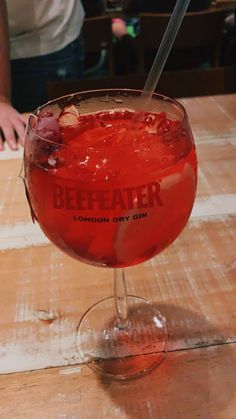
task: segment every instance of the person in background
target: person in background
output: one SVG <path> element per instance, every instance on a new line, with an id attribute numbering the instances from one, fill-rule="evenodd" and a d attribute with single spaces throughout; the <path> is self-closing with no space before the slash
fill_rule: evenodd
<path id="1" fill-rule="evenodd" d="M 118 75 L 131 73 L 135 71 L 138 61 L 137 48 L 135 40 L 129 32 L 126 21 L 124 18 L 117 17 L 112 19 L 112 31 L 114 39 L 114 54 L 115 70 Z M 104 0 L 82 0 L 83 5 L 85 10 L 86 17 L 92 17 L 99 16 L 105 13 L 106 5 Z M 126 3 L 127 2 L 123 1 L 124 7 L 126 7 Z M 99 58 L 96 56 L 95 61 Z"/>
<path id="2" fill-rule="evenodd" d="M 117 74 L 126 74 L 133 73 L 136 71 L 138 64 L 138 47 L 136 39 L 133 38 L 128 31 L 127 24 L 124 19 L 113 19 L 112 27 L 114 36 L 116 37 L 116 44 L 114 45 L 115 53 L 115 63 Z M 177 0 L 123 0 L 123 12 L 129 14 L 134 15 L 140 13 L 172 13 Z M 211 0 L 191 0 L 188 8 L 188 12 L 193 12 L 207 9 L 210 6 Z M 150 54 L 148 66 L 149 68 L 153 61 L 154 55 Z M 174 65 L 178 60 L 178 56 L 176 61 L 174 56 Z"/>
<path id="3" fill-rule="evenodd" d="M 83 42 L 80 34 L 84 17 L 84 10 L 80 0 L 0 0 L 0 54 L 1 58 L 0 77 L 0 150 L 3 150 L 3 141 L 7 142 L 12 150 L 18 149 L 18 144 L 23 145 L 26 117 L 21 113 L 32 111 L 47 100 L 47 81 L 81 77 L 83 73 Z"/>
<path id="4" fill-rule="evenodd" d="M 165 66 L 164 70 L 176 70 L 189 69 L 199 67 L 208 67 L 210 62 L 209 51 L 196 48 L 194 51 L 185 51 L 177 50 L 171 51 Z M 176 4 L 176 0 L 124 0 L 124 11 L 127 13 L 166 13 L 172 13 Z M 187 12 L 195 12 L 207 10 L 211 4 L 211 0 L 191 0 L 187 10 Z M 145 53 L 146 72 L 150 69 L 156 54 L 156 51 L 152 50 L 147 50 Z"/>
<path id="5" fill-rule="evenodd" d="M 136 72 L 138 64 L 138 52 L 137 43 L 135 37 L 131 35 L 128 29 L 127 21 L 121 18 L 113 18 L 112 21 L 112 31 L 115 38 L 114 47 L 114 57 L 116 73 L 119 75 L 131 74 Z"/>

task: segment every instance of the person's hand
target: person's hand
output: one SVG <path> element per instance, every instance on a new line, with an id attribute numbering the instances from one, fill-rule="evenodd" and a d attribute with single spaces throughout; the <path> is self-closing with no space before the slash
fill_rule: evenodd
<path id="1" fill-rule="evenodd" d="M 0 151 L 4 150 L 4 141 L 6 141 L 12 150 L 17 150 L 19 143 L 22 147 L 24 143 L 25 128 L 27 120 L 27 115 L 20 114 L 17 110 L 13 108 L 11 104 L 5 100 L 0 100 Z"/>
<path id="2" fill-rule="evenodd" d="M 127 28 L 126 26 L 126 22 L 122 19 L 118 18 L 114 18 L 112 21 L 112 32 L 114 36 L 118 39 L 122 38 L 123 36 L 128 34 Z"/>

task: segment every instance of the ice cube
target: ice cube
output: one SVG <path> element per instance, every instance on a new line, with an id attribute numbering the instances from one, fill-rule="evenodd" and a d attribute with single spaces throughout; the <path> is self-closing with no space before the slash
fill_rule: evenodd
<path id="1" fill-rule="evenodd" d="M 78 120 L 79 114 L 78 109 L 73 105 L 69 105 L 71 106 L 66 106 L 61 112 L 59 116 L 58 121 L 60 128 L 73 127 L 77 125 L 78 124 Z"/>
<path id="2" fill-rule="evenodd" d="M 67 113 L 67 112 L 61 115 L 58 120 L 59 125 L 61 128 L 72 127 L 76 125 L 77 125 L 78 119 L 76 115 L 71 113 Z"/>

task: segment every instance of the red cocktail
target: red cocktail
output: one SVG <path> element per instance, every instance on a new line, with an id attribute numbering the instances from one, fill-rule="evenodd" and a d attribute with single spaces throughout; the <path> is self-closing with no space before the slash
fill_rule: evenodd
<path id="1" fill-rule="evenodd" d="M 119 268 L 140 263 L 156 255 L 174 241 L 186 224 L 190 215 L 196 193 L 196 157 L 194 145 L 186 114 L 182 106 L 176 102 L 158 95 L 154 95 L 148 109 L 135 115 L 136 103 L 139 99 L 139 92 L 124 90 L 87 92 L 59 99 L 43 107 L 30 119 L 25 150 L 25 174 L 28 194 L 32 213 L 49 239 L 57 246 L 71 256 L 90 264 Z M 163 318 L 157 312 L 155 316 L 159 319 L 158 333 L 165 332 L 165 324 Z M 137 366 L 131 370 L 130 377 L 151 368 L 155 362 L 152 357 L 152 363 L 139 372 Z M 165 341 L 156 336 L 159 357 Z M 125 367 L 115 374 L 121 378 L 125 378 Z M 123 332 L 128 328 L 127 317 L 120 328 Z M 94 360 L 103 359 L 101 350 L 98 355 L 91 356 Z M 119 357 L 119 354 L 113 352 L 105 359 Z M 124 309 L 115 299 L 118 313 Z M 96 346 L 104 347 L 100 335 Z M 143 300 L 137 299 L 132 304 L 143 305 Z M 135 357 L 140 355 L 139 349 L 135 349 Z M 92 309 L 96 318 L 97 313 L 94 305 Z M 131 355 L 122 353 L 123 359 Z M 109 374 L 114 375 L 110 369 Z"/>

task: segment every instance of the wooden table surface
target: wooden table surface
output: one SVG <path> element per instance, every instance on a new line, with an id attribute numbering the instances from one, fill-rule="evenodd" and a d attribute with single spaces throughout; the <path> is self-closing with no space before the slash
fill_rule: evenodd
<path id="1" fill-rule="evenodd" d="M 197 198 L 189 224 L 174 244 L 157 257 L 141 265 L 127 269 L 128 292 L 150 299 L 158 305 L 167 318 L 169 330 L 169 352 L 161 366 L 145 377 L 124 383 L 110 382 L 101 378 L 80 362 L 75 343 L 76 324 L 87 308 L 100 299 L 112 294 L 112 270 L 95 268 L 78 262 L 65 255 L 48 242 L 37 226 L 32 224 L 24 193 L 22 181 L 18 176 L 21 165 L 22 150 L 17 152 L 4 151 L 0 155 L 0 305 L 1 309 L 0 324 L 0 419 L 93 419 L 97 418 L 142 419 L 235 419 L 236 415 L 236 257 L 235 235 L 236 230 L 236 94 L 228 95 L 186 99 L 182 100 L 188 111 L 196 142 L 199 161 L 199 178 Z"/>

